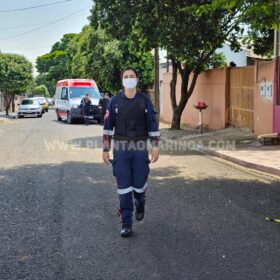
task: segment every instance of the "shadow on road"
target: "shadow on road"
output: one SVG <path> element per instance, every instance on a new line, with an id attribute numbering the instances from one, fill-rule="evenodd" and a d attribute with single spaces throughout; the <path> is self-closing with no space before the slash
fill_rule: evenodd
<path id="1" fill-rule="evenodd" d="M 83 119 L 76 119 L 70 124 L 68 124 L 66 120 L 59 121 L 57 120 L 52 120 L 52 122 L 58 123 L 62 125 L 69 125 L 67 126 L 76 125 L 85 125 L 85 123 Z M 98 122 L 94 120 L 95 121 L 90 121 L 89 125 L 88 125 L 89 127 L 93 125 L 96 125 L 101 126 Z"/>
<path id="2" fill-rule="evenodd" d="M 111 174 L 111 168 L 102 164 L 79 162 L 66 162 L 61 164 L 28 165 L 11 169 L 0 169 L 0 279 L 7 279 L 172 279 L 248 279 L 248 274 L 253 279 L 277 279 L 279 272 L 280 245 L 278 241 L 280 230 L 279 225 L 264 221 L 266 215 L 280 216 L 279 203 L 280 199 L 279 182 L 265 182 L 252 177 L 245 179 L 234 179 L 203 174 L 194 176 L 175 167 L 161 168 L 152 171 L 147 194 L 147 210 L 144 222 L 134 226 L 135 235 L 130 239 L 123 240 L 119 236 L 119 226 L 116 214 L 118 202 L 114 178 Z"/>

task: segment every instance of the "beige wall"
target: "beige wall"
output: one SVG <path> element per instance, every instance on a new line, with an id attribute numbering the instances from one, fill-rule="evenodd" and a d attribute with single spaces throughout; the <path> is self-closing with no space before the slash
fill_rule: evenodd
<path id="1" fill-rule="evenodd" d="M 196 127 L 198 123 L 198 111 L 192 106 L 199 101 L 203 101 L 209 106 L 203 113 L 203 123 L 206 124 L 209 129 L 218 130 L 225 128 L 228 123 L 229 94 L 228 83 L 228 68 L 209 70 L 199 75 L 199 77 L 194 91 L 183 113 L 181 121 L 182 124 L 187 126 Z M 269 133 L 273 133 L 273 115 L 274 109 L 273 96 L 261 95 L 261 83 L 268 84 L 270 81 L 273 85 L 274 77 L 274 69 L 275 65 L 274 61 L 262 61 L 256 63 L 255 67 L 254 84 L 255 82 L 254 97 L 254 133 L 257 135 Z M 168 123 L 171 123 L 172 117 L 172 111 L 170 99 L 170 82 L 172 77 L 172 73 L 165 73 L 163 80 L 163 99 L 161 111 L 161 120 Z M 177 103 L 179 101 L 181 81 L 180 75 L 178 75 L 177 88 Z"/>
<path id="2" fill-rule="evenodd" d="M 217 130 L 225 128 L 228 119 L 226 115 L 227 114 L 226 105 L 226 92 L 227 68 L 221 69 L 209 70 L 199 75 L 195 89 L 182 115 L 181 123 L 192 127 L 196 127 L 198 123 L 198 111 L 192 106 L 199 101 L 203 101 L 209 106 L 203 113 L 203 123 L 207 125 L 211 129 Z M 161 120 L 168 123 L 171 123 L 172 117 L 172 111 L 170 99 L 170 82 L 172 77 L 172 73 L 165 73 L 163 80 L 163 106 L 161 112 Z M 180 93 L 181 79 L 178 74 L 177 91 L 177 100 L 179 100 Z"/>
<path id="3" fill-rule="evenodd" d="M 272 82 L 273 84 L 274 78 L 274 64 L 273 60 L 268 62 L 258 62 L 255 71 L 256 71 L 255 78 L 256 76 L 255 85 L 254 108 L 254 134 L 259 135 L 273 132 L 273 112 L 274 108 L 273 103 L 273 97 L 265 96 L 261 96 L 261 82 Z"/>

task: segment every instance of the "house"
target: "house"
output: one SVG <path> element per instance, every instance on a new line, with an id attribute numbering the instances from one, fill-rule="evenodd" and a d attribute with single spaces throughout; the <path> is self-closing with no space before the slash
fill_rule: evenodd
<path id="1" fill-rule="evenodd" d="M 255 65 L 240 67 L 226 67 L 218 69 L 210 69 L 200 74 L 197 81 L 194 91 L 188 102 L 181 119 L 181 124 L 191 127 L 197 127 L 199 120 L 199 116 L 197 111 L 193 106 L 200 101 L 204 102 L 209 106 L 203 113 L 203 122 L 210 130 L 220 130 L 230 125 L 242 128 L 249 128 L 257 135 L 276 132 L 280 133 L 280 91 L 279 86 L 280 58 L 267 61 L 256 61 Z M 170 82 L 172 78 L 172 67 L 170 71 L 163 74 L 163 88 L 160 117 L 162 121 L 170 124 L 172 119 L 172 111 L 170 99 Z M 177 81 L 177 101 L 180 97 L 181 78 L 178 74 Z"/>
<path id="2" fill-rule="evenodd" d="M 268 60 L 268 58 L 257 55 L 251 50 L 247 49 L 243 47 L 240 52 L 235 52 L 231 49 L 229 45 L 225 44 L 222 48 L 217 49 L 216 53 L 223 53 L 225 56 L 227 64 L 230 65 L 230 61 L 235 63 L 237 67 L 242 67 L 254 65 L 256 61 L 264 60 Z"/>

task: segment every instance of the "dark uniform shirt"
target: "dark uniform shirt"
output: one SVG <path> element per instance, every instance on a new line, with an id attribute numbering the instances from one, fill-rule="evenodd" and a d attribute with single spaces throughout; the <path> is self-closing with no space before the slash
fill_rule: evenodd
<path id="1" fill-rule="evenodd" d="M 105 151 L 109 151 L 110 149 L 110 145 L 111 139 L 114 134 L 114 130 L 116 118 L 116 114 L 118 113 L 117 102 L 117 96 L 115 96 L 110 101 L 107 113 L 105 117 L 104 125 L 103 138 L 103 150 Z M 146 107 L 147 124 L 149 137 L 153 146 L 158 146 L 158 144 L 160 137 L 160 133 L 158 128 L 158 124 L 155 117 L 155 113 L 153 105 L 149 97 L 145 96 L 147 103 L 146 101 L 147 109 Z M 141 98 L 140 93 L 137 93 L 134 98 L 127 98 L 123 92 L 122 92 L 118 95 L 120 95 L 125 98 L 126 98 L 132 102 L 137 102 L 137 99 Z"/>
<path id="2" fill-rule="evenodd" d="M 92 104 L 90 99 L 86 100 L 84 97 L 81 101 L 82 110 L 83 114 L 87 115 L 88 114 L 89 114 L 91 107 Z"/>

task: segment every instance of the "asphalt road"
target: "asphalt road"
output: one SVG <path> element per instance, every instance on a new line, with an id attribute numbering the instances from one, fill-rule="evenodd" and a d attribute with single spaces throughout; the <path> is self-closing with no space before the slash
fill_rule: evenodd
<path id="1" fill-rule="evenodd" d="M 265 216 L 280 216 L 280 187 L 279 180 L 230 165 L 218 159 L 195 152 L 163 152 L 159 162 L 150 166 L 152 170 L 150 175 L 145 221 L 134 224 L 134 235 L 128 239 L 119 238 L 119 224 L 116 212 L 118 204 L 115 182 L 110 166 L 102 164 L 100 147 L 102 127 L 96 124 L 88 126 L 81 124 L 68 125 L 57 121 L 54 112 L 50 111 L 40 119 L 22 119 L 0 124 L 0 279 L 41 279 L 76 280 L 80 279 L 101 280 L 129 279 L 192 280 L 243 280 L 258 279 L 263 280 L 280 278 L 280 224 L 265 221 Z"/>

